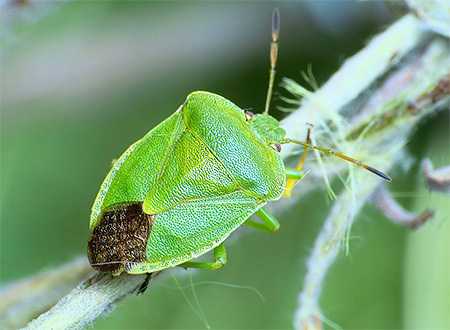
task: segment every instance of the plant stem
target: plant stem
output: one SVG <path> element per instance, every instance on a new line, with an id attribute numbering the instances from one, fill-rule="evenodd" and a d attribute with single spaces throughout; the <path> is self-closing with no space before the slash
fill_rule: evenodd
<path id="1" fill-rule="evenodd" d="M 350 103 L 351 107 L 345 106 L 339 112 L 340 116 L 345 116 L 346 111 L 355 114 L 349 119 L 352 125 L 342 128 L 346 139 L 340 143 L 364 140 L 364 147 L 369 153 L 369 161 L 378 162 L 383 170 L 388 170 L 404 159 L 405 155 L 402 149 L 409 135 L 421 119 L 439 109 L 447 109 L 450 102 L 450 90 L 447 86 L 450 80 L 450 46 L 449 41 L 436 36 L 430 37 L 420 30 L 420 22 L 416 21 L 416 28 L 411 29 L 408 16 L 393 25 L 400 30 L 405 29 L 405 34 L 414 31 L 420 35 L 411 37 L 417 41 L 416 47 L 410 47 L 410 52 L 404 55 L 396 66 L 392 66 L 368 86 L 364 93 Z M 294 326 L 298 329 L 321 329 L 324 317 L 319 306 L 319 300 L 326 274 L 335 260 L 359 211 L 376 190 L 380 183 L 372 177 L 364 177 L 362 173 L 356 172 L 350 176 L 349 189 L 344 190 L 336 200 L 317 238 L 307 263 L 307 271 L 304 281 L 303 288 L 298 297 L 299 305 L 295 315 Z M 376 55 L 377 50 L 372 49 L 370 44 L 357 55 L 361 60 Z M 390 28 L 376 39 L 392 42 Z M 344 66 L 351 65 L 350 59 Z"/>
<path id="2" fill-rule="evenodd" d="M 14 282 L 0 289 L 0 329 L 14 328 L 15 329 L 26 325 L 29 321 L 45 311 L 54 304 L 63 296 L 67 294 L 83 279 L 92 271 L 85 257 L 79 257 L 74 260 L 52 270 L 43 272 L 26 279 Z"/>

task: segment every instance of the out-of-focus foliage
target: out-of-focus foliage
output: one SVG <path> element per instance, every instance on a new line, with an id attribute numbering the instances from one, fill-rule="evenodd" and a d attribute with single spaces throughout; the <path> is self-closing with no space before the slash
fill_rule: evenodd
<path id="1" fill-rule="evenodd" d="M 12 12 L 2 33 L 1 92 L 1 282 L 7 282 L 59 264 L 87 251 L 89 207 L 111 163 L 124 149 L 176 109 L 190 91 L 200 89 L 219 93 L 245 108 L 261 111 L 266 91 L 272 4 L 226 3 L 79 2 L 41 6 L 32 2 Z M 199 328 L 209 326 L 217 328 L 289 328 L 291 324 L 297 294 L 301 287 L 305 260 L 331 203 L 323 191 L 317 191 L 281 216 L 281 229 L 275 236 L 257 232 L 243 235 L 229 245 L 229 263 L 223 270 L 170 277 L 154 283 L 145 295 L 127 299 L 111 315 L 95 324 L 95 328 Z M 347 329 L 450 327 L 449 317 L 445 310 L 450 304 L 449 264 L 450 210 L 445 198 L 425 191 L 417 164 L 405 173 L 399 169 L 390 188 L 405 206 L 419 210 L 426 207 L 436 207 L 437 217 L 423 232 L 412 233 L 391 224 L 370 207 L 366 207 L 352 231 L 350 255 L 339 259 L 327 281 L 322 303 L 327 317 Z M 371 35 L 393 20 L 395 16 L 380 2 L 347 2 L 279 3 L 282 19 L 278 77 L 287 76 L 302 83 L 300 73 L 311 62 L 316 79 L 321 83 L 350 55 L 362 47 Z M 449 163 L 449 116 L 444 114 L 423 125 L 410 145 L 414 157 L 430 156 L 437 166 Z M 277 87 L 274 104 L 284 106 L 279 97 L 287 93 Z"/>

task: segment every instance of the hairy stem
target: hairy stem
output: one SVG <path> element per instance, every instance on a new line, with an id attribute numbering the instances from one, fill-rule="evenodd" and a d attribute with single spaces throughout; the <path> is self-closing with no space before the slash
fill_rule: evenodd
<path id="1" fill-rule="evenodd" d="M 422 167 L 425 178 L 429 189 L 433 191 L 438 191 L 444 193 L 450 194 L 450 166 L 447 166 L 436 169 L 433 168 L 433 165 L 430 159 L 425 159 L 422 163 Z"/>
<path id="2" fill-rule="evenodd" d="M 111 310 L 113 304 L 121 300 L 130 294 L 135 293 L 137 288 L 145 281 L 145 275 L 129 276 L 124 274 L 113 278 L 110 274 L 102 273 L 97 273 L 87 280 L 83 282 L 55 305 L 49 312 L 43 314 L 32 322 L 28 324 L 27 329 L 74 329 L 83 328 L 103 314 Z"/>
<path id="3" fill-rule="evenodd" d="M 344 124 L 341 129 L 345 137 L 340 143 L 351 143 L 363 140 L 365 149 L 370 153 L 369 158 L 378 161 L 383 170 L 389 170 L 406 155 L 401 150 L 420 119 L 439 109 L 447 109 L 450 101 L 450 91 L 447 86 L 450 79 L 450 43 L 441 37 L 427 35 L 420 27 L 420 22 L 409 17 L 405 17 L 394 25 L 399 35 L 414 32 L 412 39 L 417 41 L 402 58 L 398 59 L 398 64 L 387 67 L 385 72 L 370 84 L 366 83 L 367 89 L 347 105 L 341 108 L 339 121 L 345 122 L 346 112 L 354 114 L 346 119 L 352 123 L 349 127 Z M 304 281 L 303 288 L 298 297 L 299 305 L 295 315 L 294 326 L 298 329 L 322 329 L 321 320 L 325 320 L 319 305 L 320 295 L 326 274 L 336 258 L 351 226 L 356 219 L 357 214 L 377 189 L 379 183 L 371 177 L 362 177 L 362 173 L 355 173 L 350 178 L 348 183 L 349 189 L 344 190 L 337 199 L 325 221 L 324 225 L 317 238 L 307 264 L 307 271 Z M 377 50 L 370 47 L 373 43 L 394 42 L 391 34 L 393 30 L 389 28 L 354 57 L 363 62 L 368 58 L 376 55 Z M 351 72 L 358 69 L 358 62 L 351 59 L 342 68 L 348 67 Z M 370 71 L 367 76 L 371 76 Z"/>
<path id="4" fill-rule="evenodd" d="M 372 197 L 372 203 L 388 218 L 394 223 L 408 227 L 411 229 L 416 229 L 420 227 L 429 220 L 433 217 L 434 212 L 428 208 L 422 212 L 418 214 L 410 212 L 406 210 L 399 204 L 397 202 L 390 193 L 388 189 L 383 185 L 375 191 Z"/>
<path id="5" fill-rule="evenodd" d="M 67 294 L 83 279 L 92 271 L 85 257 L 79 257 L 64 265 L 51 270 L 40 273 L 29 278 L 12 283 L 0 289 L 0 329 L 17 328 L 26 325 L 29 321 L 47 310 L 52 306 L 63 296 Z"/>

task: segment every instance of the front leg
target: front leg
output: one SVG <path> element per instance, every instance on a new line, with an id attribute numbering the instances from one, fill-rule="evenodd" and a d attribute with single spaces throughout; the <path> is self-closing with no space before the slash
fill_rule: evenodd
<path id="1" fill-rule="evenodd" d="M 303 152 L 295 168 L 293 169 L 287 169 L 286 173 L 287 179 L 285 190 L 283 196 L 287 198 L 291 197 L 294 188 L 296 183 L 304 177 L 304 175 L 302 172 L 308 153 L 308 149 L 305 145 Z M 311 144 L 311 128 L 308 128 L 307 134 L 307 138 L 306 142 Z"/>

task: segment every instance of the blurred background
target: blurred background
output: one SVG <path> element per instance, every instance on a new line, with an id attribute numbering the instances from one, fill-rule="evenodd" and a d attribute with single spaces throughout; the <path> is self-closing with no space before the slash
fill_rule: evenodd
<path id="1" fill-rule="evenodd" d="M 275 6 L 281 9 L 281 32 L 278 78 L 288 77 L 304 84 L 300 74 L 310 65 L 318 82 L 322 83 L 351 55 L 363 47 L 371 37 L 402 15 L 402 7 L 379 1 L 249 2 L 147 2 L 85 1 L 70 2 L 0 1 L 1 93 L 1 158 L 0 187 L 1 200 L 0 285 L 58 265 L 86 252 L 90 208 L 99 186 L 115 158 L 127 147 L 175 110 L 192 90 L 207 90 L 223 95 L 243 108 L 261 111 L 264 104 L 267 83 L 271 12 Z M 414 160 L 408 171 L 396 171 L 391 189 L 402 204 L 410 210 L 436 209 L 434 221 L 416 233 L 393 225 L 369 205 L 364 209 L 352 231 L 349 255 L 340 257 L 328 277 L 321 302 L 326 317 L 346 329 L 450 329 L 450 207 L 446 196 L 425 190 L 418 163 L 422 157 L 430 157 L 437 167 L 450 164 L 450 118 L 448 112 L 435 116 L 419 127 L 408 147 Z M 94 329 L 200 329 L 209 327 L 227 329 L 290 329 L 304 275 L 306 259 L 331 202 L 324 191 L 316 191 L 280 216 L 282 228 L 275 236 L 253 231 L 228 244 L 229 262 L 221 271 L 169 276 L 152 284 L 146 295 L 129 297 L 109 315 L 93 324 Z M 276 107 L 285 105 L 279 97 L 288 94 L 277 86 L 274 100 Z M 281 119 L 284 113 L 273 111 Z"/>

